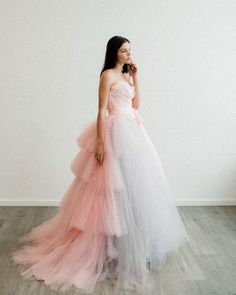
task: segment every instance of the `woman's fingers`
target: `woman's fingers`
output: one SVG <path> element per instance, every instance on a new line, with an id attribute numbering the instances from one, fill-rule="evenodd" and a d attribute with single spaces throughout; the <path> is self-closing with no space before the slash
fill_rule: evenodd
<path id="1" fill-rule="evenodd" d="M 103 155 L 105 154 L 101 154 L 100 157 L 100 162 L 99 160 L 100 164 L 102 164 L 103 160 Z"/>
<path id="2" fill-rule="evenodd" d="M 95 157 L 98 161 L 101 165 L 103 161 L 103 154 L 96 153 L 95 156 Z"/>

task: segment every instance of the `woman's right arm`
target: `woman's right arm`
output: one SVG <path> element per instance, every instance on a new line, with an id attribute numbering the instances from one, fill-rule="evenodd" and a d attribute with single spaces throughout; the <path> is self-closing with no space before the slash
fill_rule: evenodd
<path id="1" fill-rule="evenodd" d="M 98 91 L 99 101 L 98 105 L 97 126 L 97 144 L 95 156 L 99 163 L 102 164 L 104 155 L 104 137 L 105 119 L 108 101 L 109 94 L 112 81 L 111 78 L 111 74 L 108 72 L 103 72 L 100 79 L 99 87 Z"/>

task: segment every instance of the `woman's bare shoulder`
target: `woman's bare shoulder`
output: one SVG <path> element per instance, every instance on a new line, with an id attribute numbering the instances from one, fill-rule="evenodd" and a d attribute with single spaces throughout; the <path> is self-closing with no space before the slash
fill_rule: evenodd
<path id="1" fill-rule="evenodd" d="M 108 70 L 104 70 L 100 78 L 100 84 L 101 82 L 105 83 L 104 82 L 109 84 L 109 83 L 111 84 L 113 82 L 114 78 L 114 71 L 111 69 L 106 69 Z"/>

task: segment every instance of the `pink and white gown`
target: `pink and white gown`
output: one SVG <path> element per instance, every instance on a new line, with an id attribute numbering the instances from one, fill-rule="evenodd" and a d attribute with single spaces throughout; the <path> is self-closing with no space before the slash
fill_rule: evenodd
<path id="1" fill-rule="evenodd" d="M 72 288 L 76 288 L 87 293 L 92 293 L 97 282 L 105 280 L 112 281 L 114 288 L 132 289 L 144 291 L 150 289 L 148 274 L 153 269 L 160 269 L 169 254 L 177 251 L 189 238 L 182 220 L 174 203 L 157 153 L 143 125 L 144 120 L 136 109 L 132 108 L 132 100 L 135 94 L 135 88 L 126 81 L 122 81 L 111 86 L 108 102 L 104 133 L 104 158 L 102 166 L 97 162 L 95 155 L 97 131 L 96 126 L 96 120 L 90 122 L 76 140 L 80 149 L 72 161 L 70 168 L 75 176 L 61 201 L 57 214 L 52 218 L 34 228 L 28 233 L 20 237 L 18 241 L 30 243 L 12 254 L 12 261 L 23 266 L 21 274 L 24 279 L 36 279 L 41 280 L 52 289 L 64 292 Z M 146 264 L 150 260 L 150 269 Z"/>

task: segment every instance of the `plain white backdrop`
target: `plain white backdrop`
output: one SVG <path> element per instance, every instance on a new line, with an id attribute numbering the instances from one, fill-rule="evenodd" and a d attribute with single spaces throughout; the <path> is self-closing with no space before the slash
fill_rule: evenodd
<path id="1" fill-rule="evenodd" d="M 236 4 L 235 0 L 221 1 L 217 0 L 125 1 L 81 1 L 25 1 L 1 0 L 0 5 L 0 78 L 1 101 L 0 116 L 0 205 L 58 205 L 74 176 L 69 165 L 79 150 L 76 139 L 88 123 L 97 118 L 99 75 L 103 64 L 107 41 L 114 35 L 122 35 L 131 41 L 133 60 L 138 66 L 141 101 L 139 112 L 145 120 L 144 124 L 156 148 L 172 190 L 175 203 L 179 205 L 236 205 L 236 29 Z"/>

